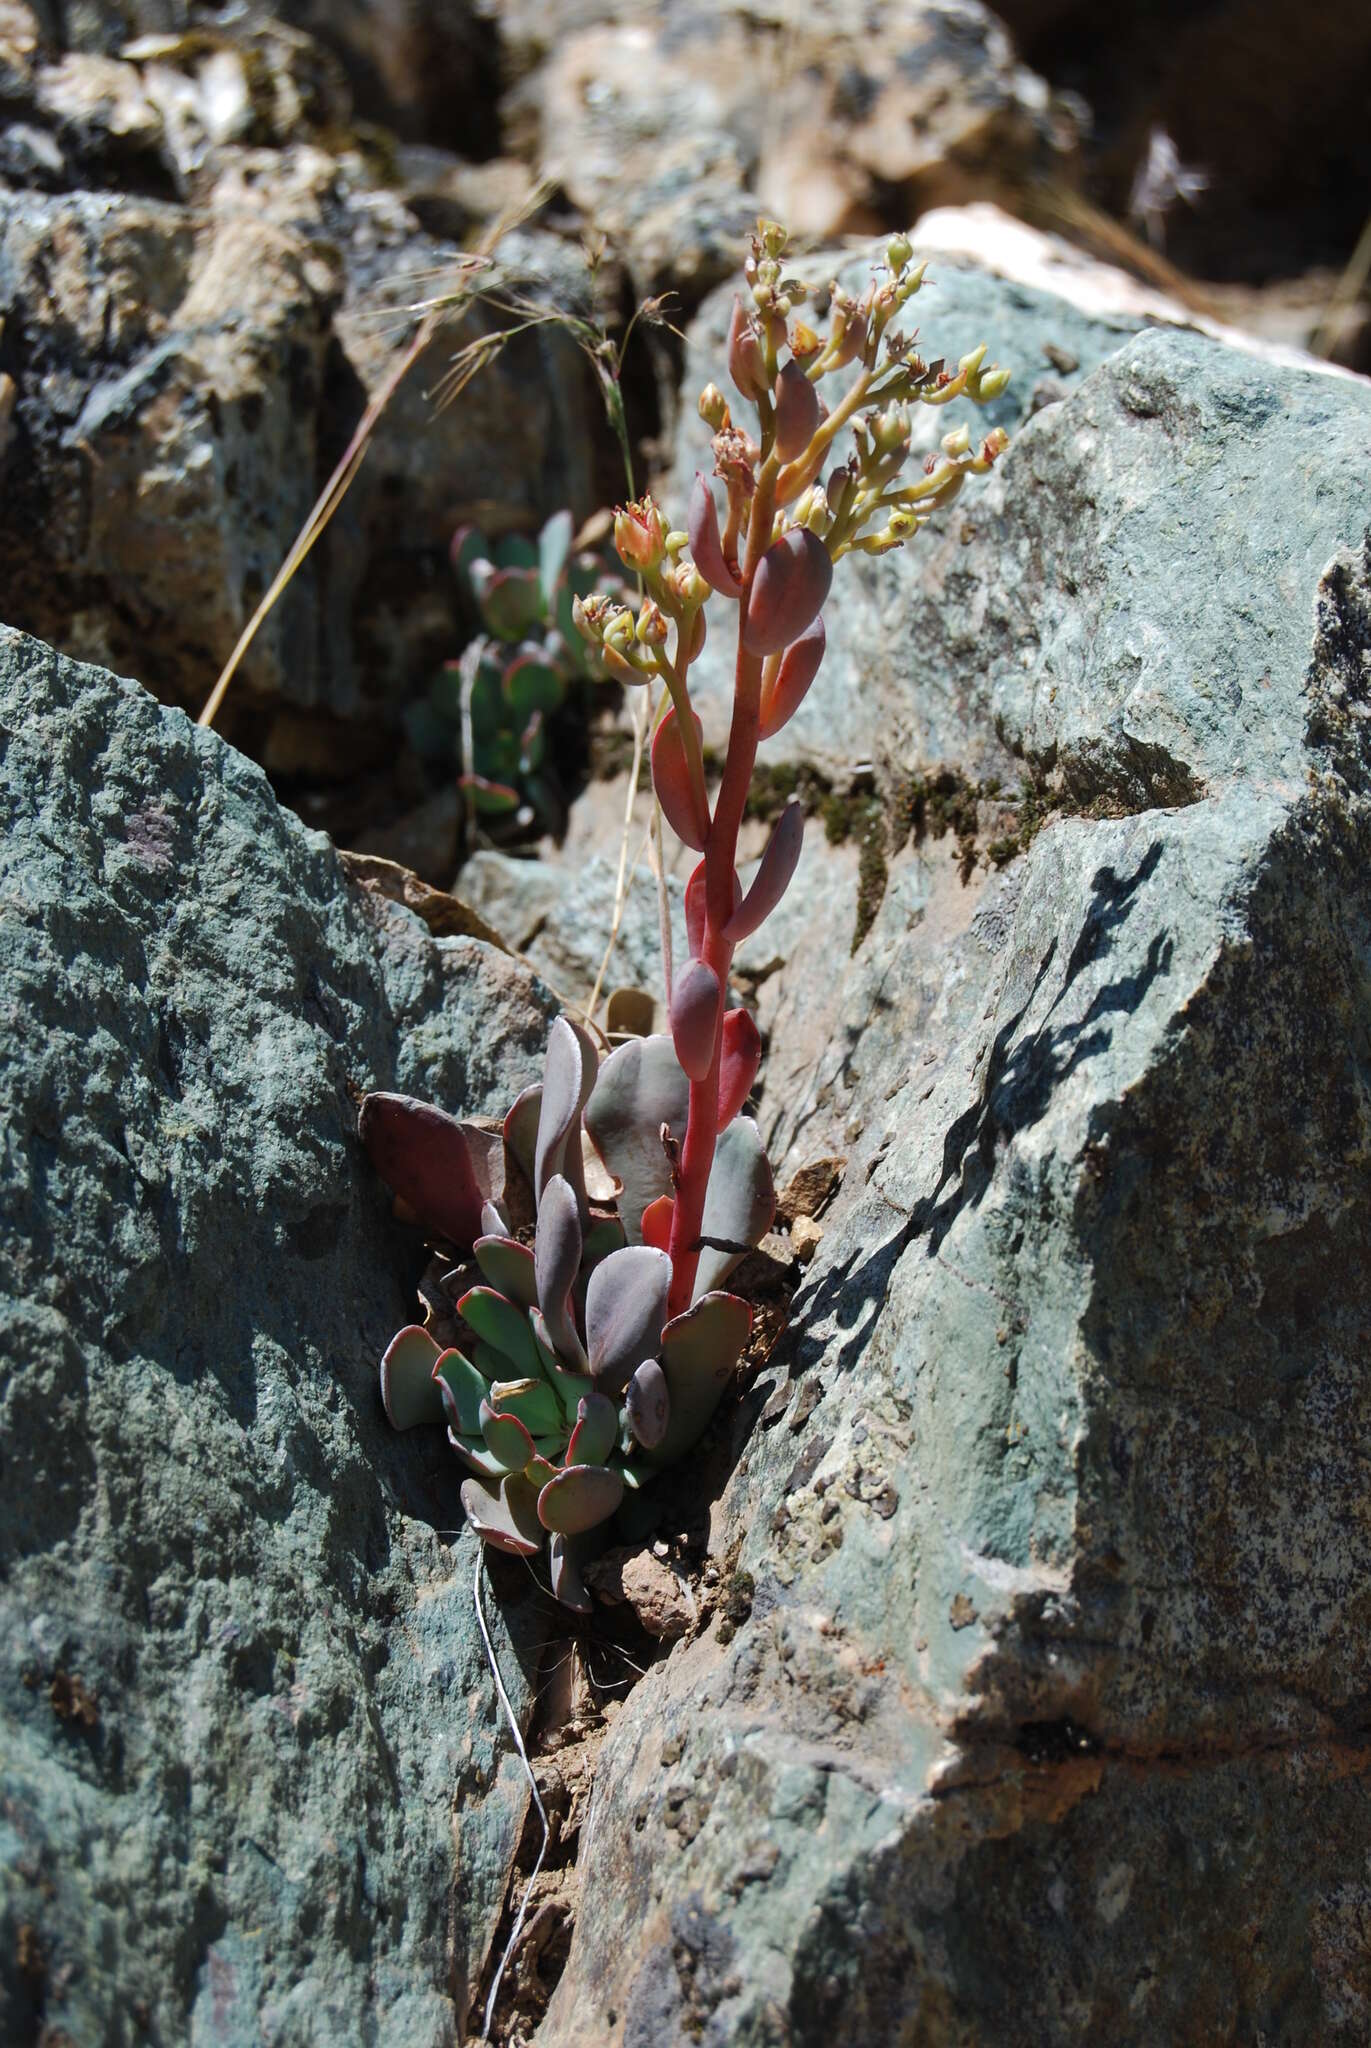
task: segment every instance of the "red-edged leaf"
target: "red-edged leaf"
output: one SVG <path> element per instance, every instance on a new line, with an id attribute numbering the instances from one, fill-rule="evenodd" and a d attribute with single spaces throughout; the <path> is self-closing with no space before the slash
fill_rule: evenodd
<path id="1" fill-rule="evenodd" d="M 766 550 L 755 572 L 748 600 L 743 632 L 744 645 L 753 654 L 767 654 L 792 644 L 811 624 L 827 599 L 832 577 L 832 562 L 824 543 L 806 528 L 790 528 Z"/>
<path id="2" fill-rule="evenodd" d="M 723 1020 L 718 1119 L 718 1129 L 721 1133 L 743 1109 L 756 1077 L 761 1057 L 761 1040 L 756 1024 L 747 1010 L 740 1007 L 726 1012 Z"/>
<path id="3" fill-rule="evenodd" d="M 803 809 L 798 799 L 792 798 L 785 805 L 771 835 L 751 885 L 724 930 L 724 939 L 735 945 L 755 931 L 776 906 L 793 876 L 800 854 L 803 837 Z"/>
<path id="4" fill-rule="evenodd" d="M 598 1525 L 615 1512 L 622 1498 L 624 1487 L 623 1475 L 607 1466 L 576 1465 L 563 1470 L 542 1489 L 537 1500 L 538 1518 L 545 1529 L 563 1535 L 575 1535 Z"/>
<path id="5" fill-rule="evenodd" d="M 684 913 L 688 945 L 692 958 L 700 959 L 703 951 L 706 922 L 706 862 L 701 861 L 693 871 L 686 885 L 684 896 Z M 734 904 L 735 910 L 742 899 L 741 884 L 735 872 L 734 879 Z"/>
<path id="6" fill-rule="evenodd" d="M 768 739 L 782 729 L 798 708 L 814 679 L 823 658 L 826 646 L 826 629 L 821 614 L 782 654 L 772 676 L 763 680 L 760 714 L 760 739 Z"/>
<path id="7" fill-rule="evenodd" d="M 703 851 L 707 843 L 710 821 L 707 799 L 702 782 L 692 777 L 674 705 L 669 708 L 655 736 L 652 747 L 652 773 L 654 789 L 666 819 L 682 842 L 697 851 Z M 703 733 L 699 716 L 691 712 L 698 733 Z"/>
<path id="8" fill-rule="evenodd" d="M 723 553 L 717 514 L 711 489 L 702 473 L 697 472 L 689 501 L 687 522 L 692 557 L 699 572 L 716 591 L 735 599 L 741 597 L 741 583 L 729 568 Z"/>

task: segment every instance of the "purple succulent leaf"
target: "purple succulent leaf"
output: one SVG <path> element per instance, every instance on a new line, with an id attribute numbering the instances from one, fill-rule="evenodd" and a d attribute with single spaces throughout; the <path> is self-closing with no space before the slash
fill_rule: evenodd
<path id="1" fill-rule="evenodd" d="M 564 1463 L 569 1466 L 577 1463 L 595 1465 L 604 1463 L 617 1444 L 620 1427 L 619 1411 L 616 1404 L 597 1390 L 580 1398 L 577 1409 L 577 1421 L 566 1450 Z"/>
<path id="2" fill-rule="evenodd" d="M 441 1348 L 422 1326 L 414 1325 L 404 1327 L 392 1340 L 380 1363 L 380 1390 L 387 1415 L 395 1429 L 404 1430 L 424 1423 L 441 1422 L 444 1418 L 444 1403 L 433 1378 L 435 1366 L 442 1354 Z"/>
<path id="3" fill-rule="evenodd" d="M 592 1613 L 592 1604 L 585 1587 L 573 1549 L 573 1539 L 556 1532 L 550 1536 L 548 1549 L 552 1590 L 558 1601 L 573 1611 L 585 1615 Z"/>
<path id="4" fill-rule="evenodd" d="M 701 576 L 719 593 L 737 600 L 741 595 L 741 584 L 728 566 L 723 553 L 716 508 L 710 486 L 703 474 L 698 471 L 690 495 L 687 521 L 692 559 Z"/>
<path id="5" fill-rule="evenodd" d="M 540 1202 L 534 1258 L 537 1299 L 550 1343 L 559 1356 L 578 1371 L 585 1366 L 586 1355 L 576 1328 L 571 1293 L 580 1270 L 583 1242 L 579 1206 L 570 1184 L 558 1173 L 549 1178 Z"/>
<path id="6" fill-rule="evenodd" d="M 542 1089 L 536 1082 L 520 1092 L 505 1117 L 502 1134 L 506 1151 L 531 1188 L 534 1181 L 535 1155 L 540 1118 Z"/>
<path id="7" fill-rule="evenodd" d="M 684 916 L 689 953 L 692 958 L 699 959 L 703 954 L 706 923 L 707 862 L 701 861 L 691 873 L 684 890 Z M 733 897 L 735 910 L 742 899 L 742 887 L 735 871 L 733 878 Z"/>
<path id="8" fill-rule="evenodd" d="M 781 368 L 777 383 L 775 403 L 775 451 L 782 461 L 790 461 L 802 454 L 809 444 L 820 423 L 821 407 L 818 391 L 797 361 L 792 358 Z"/>
<path id="9" fill-rule="evenodd" d="M 483 1234 L 487 1236 L 506 1236 L 509 1230 L 509 1219 L 502 1206 L 494 1200 L 488 1200 L 483 1203 L 481 1214 L 481 1225 Z"/>
<path id="10" fill-rule="evenodd" d="M 496 1493 L 476 1479 L 464 1480 L 461 1490 L 461 1502 L 469 1524 L 486 1544 L 511 1554 L 528 1557 L 537 1555 L 543 1544 L 543 1529 L 537 1513 L 537 1494 L 520 1473 L 503 1479 Z"/>
<path id="11" fill-rule="evenodd" d="M 646 1451 L 657 1449 L 666 1439 L 670 1412 L 669 1389 L 661 1364 L 656 1358 L 648 1358 L 640 1364 L 629 1381 L 624 1404 L 634 1437 Z"/>
<path id="12" fill-rule="evenodd" d="M 752 654 L 768 654 L 789 646 L 811 625 L 826 600 L 832 580 L 832 562 L 823 541 L 804 527 L 791 527 L 769 546 L 758 564 L 751 585 L 743 631 L 743 643 Z"/>
<path id="13" fill-rule="evenodd" d="M 426 1229 L 456 1245 L 469 1245 L 479 1232 L 482 1197 L 463 1125 L 443 1111 L 404 1095 L 374 1091 L 363 1098 L 359 1114 L 358 1134 L 375 1170 Z"/>
<path id="14" fill-rule="evenodd" d="M 768 394 L 770 387 L 763 350 L 753 319 L 745 309 L 741 297 L 735 296 L 727 343 L 727 357 L 730 375 L 737 389 L 745 399 L 755 402 Z"/>
<path id="15" fill-rule="evenodd" d="M 672 1462 L 691 1448 L 707 1426 L 733 1374 L 751 1330 L 752 1311 L 739 1297 L 714 1291 L 697 1300 L 689 1310 L 669 1323 L 663 1333 L 661 1364 L 668 1388 L 669 1418 L 663 1438 L 648 1458 L 653 1467 Z"/>
<path id="16" fill-rule="evenodd" d="M 526 1310 L 537 1302 L 534 1254 L 517 1241 L 502 1233 L 478 1238 L 473 1248 L 483 1275 L 497 1291 Z"/>
<path id="17" fill-rule="evenodd" d="M 664 816 L 678 838 L 694 851 L 702 852 L 707 844 L 711 823 L 706 793 L 702 784 L 693 778 L 674 705 L 662 720 L 652 744 L 651 753 L 653 787 Z M 692 710 L 697 732 L 702 733 L 701 720 Z"/>
<path id="18" fill-rule="evenodd" d="M 784 806 L 771 834 L 749 888 L 724 929 L 724 939 L 735 946 L 756 931 L 778 904 L 795 872 L 802 846 L 804 824 L 803 809 L 798 799 L 791 797 Z"/>
<path id="19" fill-rule="evenodd" d="M 607 1169 L 620 1181 L 619 1214 L 631 1247 L 641 1242 L 641 1214 L 650 1202 L 671 1191 L 670 1166 L 659 1135 L 665 1123 L 679 1142 L 685 1136 L 690 1086 L 668 1035 L 653 1034 L 618 1047 L 603 1063 L 584 1113 L 586 1127 Z"/>
<path id="20" fill-rule="evenodd" d="M 555 1173 L 564 1174 L 580 1198 L 582 1191 L 576 1184 L 580 1166 L 580 1115 L 594 1084 L 598 1063 L 594 1045 L 588 1033 L 565 1017 L 555 1019 L 548 1040 L 535 1151 L 533 1181 L 535 1197 L 540 1201 L 548 1179 Z"/>
<path id="21" fill-rule="evenodd" d="M 786 648 L 772 677 L 763 683 L 760 711 L 759 739 L 766 740 L 781 730 L 795 713 L 814 680 L 826 650 L 826 628 L 821 615 Z"/>
<path id="22" fill-rule="evenodd" d="M 607 1520 L 617 1509 L 625 1489 L 622 1474 L 611 1467 L 585 1464 L 565 1468 L 543 1487 L 537 1498 L 538 1517 L 544 1528 L 562 1536 L 579 1534 Z"/>
<path id="23" fill-rule="evenodd" d="M 720 1017 L 720 985 L 716 973 L 700 959 L 689 959 L 674 976 L 670 1005 L 671 1037 L 679 1063 L 689 1079 L 699 1081 L 706 1077 L 712 1064 Z"/>
<path id="24" fill-rule="evenodd" d="M 591 1272 L 586 1293 L 587 1349 L 591 1375 L 599 1389 L 618 1396 L 640 1362 L 659 1350 L 671 1278 L 671 1261 L 665 1253 L 644 1245 L 633 1245 L 611 1255 Z"/>
<path id="25" fill-rule="evenodd" d="M 696 1300 L 718 1287 L 749 1249 L 757 1245 L 772 1223 L 775 1211 L 775 1191 L 771 1170 L 755 1120 L 738 1115 L 719 1136 L 704 1205 L 702 1237 L 742 1249 L 718 1250 L 709 1245 L 700 1253 L 695 1290 Z"/>

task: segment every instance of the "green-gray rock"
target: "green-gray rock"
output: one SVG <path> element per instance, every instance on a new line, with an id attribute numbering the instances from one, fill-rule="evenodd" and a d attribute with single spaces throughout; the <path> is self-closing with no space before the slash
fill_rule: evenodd
<path id="1" fill-rule="evenodd" d="M 0 629 L 0 1003 L 0 1349 L 4 1498 L 0 1526 L 0 2038 L 97 2043 L 447 2043 L 456 2037 L 499 1912 L 526 1796 L 494 1703 L 470 1601 L 475 1539 L 457 1535 L 459 1473 L 438 1429 L 396 1439 L 379 1408 L 375 1362 L 408 1314 L 422 1251 L 397 1224 L 355 1141 L 355 1091 L 396 1085 L 472 1111 L 498 1110 L 537 1071 L 548 1012 L 546 991 L 508 958 L 470 939 L 433 940 L 412 912 L 349 887 L 328 842 L 279 809 L 259 769 L 137 688 Z M 494 1625 L 518 1705 L 536 1629 L 526 1602 Z"/>
<path id="2" fill-rule="evenodd" d="M 822 896 L 776 980 L 771 1071 L 801 1026 L 814 1072 L 768 1080 L 764 1109 L 797 1158 L 844 1148 L 848 1172 L 784 1340 L 736 1422 L 737 1467 L 712 1523 L 735 1627 L 679 1646 L 634 1692 L 606 1742 L 584 1851 L 577 1939 L 539 2042 L 730 2048 L 1005 2048 L 1005 2043 L 1364 2042 L 1371 2016 L 1362 1883 L 1371 1847 L 1371 1526 L 1367 1357 L 1371 1177 L 1371 389 L 1258 360 L 1192 334 L 1156 331 L 1127 338 L 1022 428 L 991 489 L 957 506 L 969 530 L 835 581 L 828 662 L 798 754 L 833 760 L 852 732 L 883 773 L 1031 758 L 1055 810 L 1018 856 L 959 895 L 944 845 L 894 854 L 883 908 L 845 978 L 833 973 L 837 923 Z M 940 298 L 936 328 L 961 348 L 976 339 Z M 991 316 L 977 326 L 1007 360 L 1015 342 Z M 863 664 L 876 620 L 887 635 L 874 672 Z"/>

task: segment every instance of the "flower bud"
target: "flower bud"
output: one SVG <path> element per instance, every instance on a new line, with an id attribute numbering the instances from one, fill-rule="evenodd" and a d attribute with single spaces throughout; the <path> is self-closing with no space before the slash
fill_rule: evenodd
<path id="1" fill-rule="evenodd" d="M 678 562 L 668 578 L 670 590 L 683 608 L 693 610 L 703 605 L 710 594 L 710 586 L 691 561 Z"/>
<path id="2" fill-rule="evenodd" d="M 1009 368 L 993 367 L 977 380 L 977 395 L 981 401 L 991 401 L 1003 394 L 1011 379 L 1012 372 Z"/>
<path id="3" fill-rule="evenodd" d="M 787 230 L 778 222 L 763 217 L 758 219 L 757 230 L 758 238 L 767 255 L 774 260 L 778 260 L 784 253 L 788 240 Z"/>
<path id="4" fill-rule="evenodd" d="M 971 445 L 969 428 L 964 424 L 941 438 L 941 446 L 944 452 L 952 458 L 968 454 Z"/>
<path id="5" fill-rule="evenodd" d="M 649 495 L 616 510 L 613 529 L 615 547 L 626 567 L 649 572 L 659 566 L 664 556 L 667 533 L 665 520 Z"/>
<path id="6" fill-rule="evenodd" d="M 574 595 L 572 603 L 573 622 L 583 637 L 595 645 L 603 641 L 606 627 L 617 609 L 615 600 L 603 593 L 596 593 L 583 598 Z"/>
<path id="7" fill-rule="evenodd" d="M 817 391 L 798 363 L 793 359 L 786 362 L 779 374 L 776 393 L 775 438 L 776 452 L 782 461 L 789 461 L 799 456 L 809 444 L 820 422 L 820 403 Z"/>
<path id="8" fill-rule="evenodd" d="M 804 527 L 791 527 L 765 551 L 754 575 L 743 630 L 743 643 L 749 652 L 767 654 L 786 646 L 799 637 L 816 617 L 827 597 L 832 577 L 832 563 L 824 543 Z"/>
<path id="9" fill-rule="evenodd" d="M 887 262 L 894 275 L 900 277 L 911 259 L 913 251 L 909 238 L 900 232 L 891 238 L 887 246 Z"/>
<path id="10" fill-rule="evenodd" d="M 744 398 L 755 402 L 767 396 L 770 388 L 760 341 L 740 299 L 735 297 L 728 337 L 727 354 L 729 372 L 737 389 Z"/>
<path id="11" fill-rule="evenodd" d="M 959 359 L 958 370 L 971 379 L 979 369 L 987 354 L 988 344 L 982 343 L 975 349 Z"/>
<path id="12" fill-rule="evenodd" d="M 910 419 L 901 407 L 892 407 L 871 417 L 870 424 L 873 443 L 878 455 L 887 456 L 907 453 L 911 436 Z"/>
<path id="13" fill-rule="evenodd" d="M 730 424 L 729 407 L 722 393 L 715 384 L 709 383 L 700 393 L 698 404 L 699 415 L 716 434 Z"/>
<path id="14" fill-rule="evenodd" d="M 829 505 L 822 486 L 815 484 L 808 487 L 791 509 L 791 522 L 796 526 L 804 527 L 822 538 L 826 535 L 832 522 Z"/>
<path id="15" fill-rule="evenodd" d="M 640 644 L 647 647 L 663 647 L 668 637 L 668 621 L 655 600 L 648 596 L 643 602 L 635 628 L 635 637 Z"/>
<path id="16" fill-rule="evenodd" d="M 797 359 L 804 360 L 814 355 L 821 347 L 820 337 L 812 328 L 802 321 L 796 321 L 790 335 L 790 346 L 792 353 Z"/>

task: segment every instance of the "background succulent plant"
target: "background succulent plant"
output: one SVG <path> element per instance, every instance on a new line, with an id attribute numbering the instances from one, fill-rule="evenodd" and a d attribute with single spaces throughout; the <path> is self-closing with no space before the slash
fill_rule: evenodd
<path id="1" fill-rule="evenodd" d="M 547 1547 L 552 1589 L 567 1606 L 589 1611 L 578 1559 L 625 1498 L 698 1441 L 733 1373 L 751 1328 L 751 1310 L 719 1284 L 771 1224 L 775 1196 L 756 1124 L 736 1114 L 720 1140 L 693 1300 L 683 1312 L 668 1313 L 673 1268 L 653 1219 L 671 1185 L 674 1131 L 684 1131 L 690 1086 L 667 1036 L 629 1041 L 600 1065 L 590 1035 L 563 1017 L 552 1028 L 542 1084 L 523 1091 L 498 1130 L 488 1130 L 402 1096 L 372 1093 L 363 1102 L 359 1129 L 370 1156 L 403 1207 L 445 1250 L 470 1251 L 474 1262 L 443 1276 L 450 1305 L 399 1331 L 380 1362 L 381 1396 L 396 1428 L 445 1421 L 450 1442 L 468 1472 L 460 1494 L 470 1526 L 494 1548 L 531 1558 Z M 597 1198 L 617 1183 L 614 1201 Z"/>
<path id="2" fill-rule="evenodd" d="M 571 512 L 564 510 L 551 516 L 536 540 L 516 533 L 492 543 L 474 527 L 458 528 L 450 552 L 466 610 L 477 630 L 460 657 L 445 664 L 426 698 L 411 707 L 406 721 L 409 740 L 425 758 L 461 764 L 460 782 L 472 814 L 492 833 L 561 828 L 566 798 L 549 749 L 549 731 L 556 714 L 573 703 L 582 684 L 603 674 L 603 664 L 573 625 L 572 603 L 603 581 L 607 564 L 590 550 L 575 547 Z"/>

